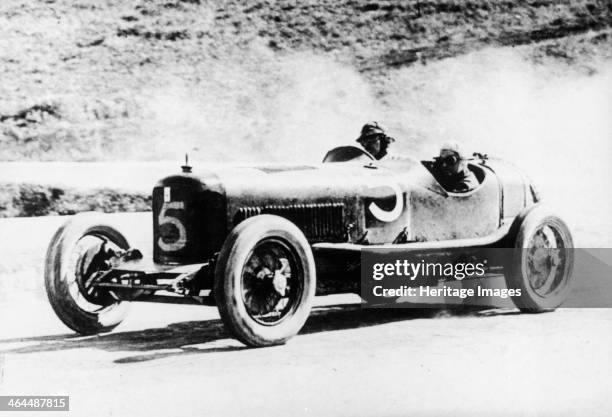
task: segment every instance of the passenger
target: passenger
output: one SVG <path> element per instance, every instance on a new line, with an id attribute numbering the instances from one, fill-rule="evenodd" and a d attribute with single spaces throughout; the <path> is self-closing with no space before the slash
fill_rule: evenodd
<path id="1" fill-rule="evenodd" d="M 441 147 L 439 156 L 435 158 L 434 167 L 434 174 L 436 178 L 445 189 L 450 192 L 467 192 L 476 188 L 479 183 L 473 172 L 468 168 L 466 159 L 460 149 L 458 145 L 454 143 L 446 144 Z"/>
<path id="2" fill-rule="evenodd" d="M 360 136 L 356 141 L 370 154 L 378 161 L 386 155 L 390 143 L 394 142 L 395 139 L 387 135 L 383 129 L 377 122 L 366 123 L 362 128 Z"/>

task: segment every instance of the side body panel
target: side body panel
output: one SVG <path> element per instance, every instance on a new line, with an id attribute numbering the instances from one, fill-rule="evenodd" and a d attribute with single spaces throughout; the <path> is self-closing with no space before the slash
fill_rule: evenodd
<path id="1" fill-rule="evenodd" d="M 501 189 L 501 223 L 506 224 L 510 222 L 526 207 L 534 203 L 530 190 L 530 182 L 523 172 L 512 164 L 498 159 L 492 159 L 485 162 L 488 168 L 495 173 L 500 183 Z"/>
<path id="2" fill-rule="evenodd" d="M 290 208 L 289 212 L 302 212 L 307 211 L 317 205 L 321 207 L 332 205 L 342 207 L 341 221 L 336 216 L 332 225 L 335 230 L 330 238 L 339 242 L 382 243 L 391 243 L 410 224 L 410 195 L 414 187 L 414 180 L 424 170 L 418 161 L 407 160 L 396 166 L 378 165 L 358 163 L 324 164 L 314 167 L 300 167 L 287 170 L 271 171 L 265 168 L 247 171 L 220 173 L 219 177 L 226 190 L 228 224 L 233 227 L 243 219 L 241 212 L 246 207 L 256 214 L 263 212 L 283 215 L 282 207 Z M 307 237 L 313 242 L 327 240 L 319 235 L 310 237 L 306 232 Z M 292 214 L 286 216 L 292 221 Z"/>
<path id="3" fill-rule="evenodd" d="M 501 192 L 498 179 L 494 173 L 488 170 L 481 170 L 484 174 L 484 179 L 478 188 L 466 193 L 446 193 L 431 174 L 423 179 L 430 182 L 429 187 L 418 187 L 413 190 L 410 201 L 410 206 L 412 211 L 410 240 L 417 241 L 426 241 L 471 238 L 486 236 L 496 231 L 500 225 L 500 216 Z"/>
<path id="4" fill-rule="evenodd" d="M 154 261 L 164 263 L 190 263 L 205 262 L 219 251 L 228 233 L 241 221 L 254 215 L 269 213 L 286 217 L 300 227 L 311 243 L 322 242 L 345 242 L 363 244 L 391 244 L 399 237 L 411 241 L 425 241 L 480 237 L 490 234 L 500 227 L 502 213 L 507 219 L 518 214 L 527 203 L 524 176 L 512 167 L 488 168 L 476 164 L 484 179 L 480 187 L 470 193 L 454 194 L 445 192 L 421 162 L 410 159 L 391 160 L 375 163 L 335 163 L 310 166 L 282 166 L 253 167 L 213 166 L 196 173 L 170 176 L 160 181 L 153 191 L 154 243 Z"/>

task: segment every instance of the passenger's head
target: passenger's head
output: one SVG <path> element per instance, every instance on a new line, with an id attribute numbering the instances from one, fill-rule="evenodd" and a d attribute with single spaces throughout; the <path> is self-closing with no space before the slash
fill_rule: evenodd
<path id="1" fill-rule="evenodd" d="M 394 138 L 387 136 L 383 128 L 376 122 L 366 123 L 362 128 L 360 135 L 357 141 L 365 150 L 377 159 L 380 159 L 386 155 L 389 144 L 395 141 Z"/>
<path id="2" fill-rule="evenodd" d="M 446 143 L 441 147 L 439 155 L 436 159 L 436 164 L 440 172 L 446 175 L 453 175 L 458 173 L 464 169 L 466 165 L 466 160 L 463 152 L 457 143 Z"/>

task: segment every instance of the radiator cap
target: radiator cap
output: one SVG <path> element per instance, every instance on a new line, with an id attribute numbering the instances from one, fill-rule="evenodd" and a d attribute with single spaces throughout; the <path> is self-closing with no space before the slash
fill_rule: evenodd
<path id="1" fill-rule="evenodd" d="M 192 171 L 192 167 L 189 165 L 188 160 L 188 154 L 185 154 L 185 165 L 183 165 L 181 166 L 183 174 L 184 173 L 191 173 Z"/>

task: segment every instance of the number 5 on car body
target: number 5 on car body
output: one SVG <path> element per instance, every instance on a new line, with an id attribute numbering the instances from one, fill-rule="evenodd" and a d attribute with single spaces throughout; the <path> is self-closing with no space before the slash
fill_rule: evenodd
<path id="1" fill-rule="evenodd" d="M 172 252 L 179 251 L 185 247 L 187 240 L 187 235 L 186 228 L 178 218 L 168 215 L 167 212 L 172 209 L 177 210 L 184 210 L 184 202 L 173 202 L 164 202 L 158 217 L 159 228 L 166 224 L 172 224 L 178 231 L 178 238 L 173 242 L 164 242 L 161 236 L 158 240 L 158 244 L 161 249 L 165 251 Z"/>

